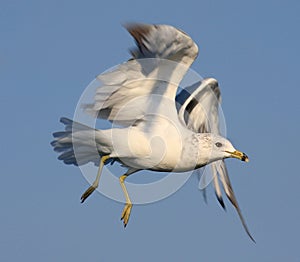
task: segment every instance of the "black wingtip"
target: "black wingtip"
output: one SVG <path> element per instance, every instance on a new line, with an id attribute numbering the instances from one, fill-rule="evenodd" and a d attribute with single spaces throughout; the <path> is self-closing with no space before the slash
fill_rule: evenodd
<path id="1" fill-rule="evenodd" d="M 256 242 L 254 238 L 250 235 L 249 236 L 251 240 L 252 240 L 255 245 L 256 243 Z"/>
<path id="2" fill-rule="evenodd" d="M 205 204 L 208 204 L 206 191 L 205 188 L 202 190 L 202 193 Z"/>
<path id="3" fill-rule="evenodd" d="M 219 203 L 220 204 L 224 211 L 226 211 L 226 207 L 224 202 L 222 196 L 220 196 L 216 194 L 217 199 Z"/>
<path id="4" fill-rule="evenodd" d="M 246 232 L 249 237 L 252 241 L 252 242 L 256 244 L 256 241 L 251 234 L 246 225 L 247 224 L 243 224 Z"/>
<path id="5" fill-rule="evenodd" d="M 245 220 L 243 216 L 240 208 L 237 201 L 235 196 L 231 187 L 230 186 L 231 190 L 231 194 L 232 192 L 231 196 L 229 195 L 227 195 L 228 198 L 231 202 L 235 208 L 241 221 L 244 228 L 244 229 L 251 240 L 255 243 L 256 243 L 255 239 L 254 239 L 249 230 Z"/>
<path id="6" fill-rule="evenodd" d="M 81 204 L 83 204 L 87 198 L 84 198 L 82 195 L 80 199 Z"/>

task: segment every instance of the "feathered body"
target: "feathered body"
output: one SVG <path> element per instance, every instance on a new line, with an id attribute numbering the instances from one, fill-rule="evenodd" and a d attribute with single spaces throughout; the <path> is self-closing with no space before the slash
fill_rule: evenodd
<path id="1" fill-rule="evenodd" d="M 223 186 L 225 193 L 237 210 L 247 233 L 252 239 L 242 216 L 230 183 L 224 159 L 230 157 L 238 158 L 244 161 L 248 160 L 246 155 L 236 150 L 228 140 L 220 135 L 219 126 L 219 108 L 221 100 L 220 91 L 217 80 L 210 78 L 204 79 L 186 88 L 177 95 L 177 90 L 181 81 L 198 54 L 198 47 L 188 35 L 180 30 L 168 25 L 153 25 L 133 24 L 125 26 L 135 40 L 138 48 L 131 50 L 132 58 L 128 61 L 97 77 L 103 85 L 97 88 L 93 103 L 85 106 L 85 111 L 89 114 L 112 122 L 121 127 L 104 130 L 97 130 L 65 118 L 60 119 L 65 126 L 65 131 L 54 133 L 54 139 L 52 143 L 54 150 L 60 153 L 59 159 L 68 164 L 81 165 L 92 162 L 100 166 L 95 185 L 83 195 L 83 202 L 98 185 L 102 166 L 107 160 L 118 161 L 128 168 L 126 176 L 141 170 L 166 171 L 180 172 L 194 170 L 209 164 L 213 174 L 213 181 L 217 197 L 221 205 L 225 208 L 221 193 L 219 180 Z M 121 176 L 120 181 L 127 200 L 122 216 L 126 227 L 132 206 L 124 183 L 125 176 Z"/>

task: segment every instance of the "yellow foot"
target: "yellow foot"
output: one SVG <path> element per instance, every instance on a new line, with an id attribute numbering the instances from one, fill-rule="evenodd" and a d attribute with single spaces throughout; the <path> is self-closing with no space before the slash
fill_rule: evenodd
<path id="1" fill-rule="evenodd" d="M 126 203 L 122 213 L 121 220 L 123 220 L 124 228 L 127 226 L 130 216 L 132 207 L 132 204 L 130 203 Z"/>
<path id="2" fill-rule="evenodd" d="M 83 193 L 83 195 L 81 197 L 81 203 L 82 203 L 93 193 L 96 188 L 97 187 L 91 186 Z"/>

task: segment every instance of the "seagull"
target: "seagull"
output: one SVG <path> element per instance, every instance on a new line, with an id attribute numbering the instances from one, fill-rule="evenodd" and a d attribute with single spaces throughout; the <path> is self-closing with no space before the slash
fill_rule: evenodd
<path id="1" fill-rule="evenodd" d="M 65 127 L 64 131 L 53 133 L 54 139 L 51 144 L 56 152 L 60 153 L 58 158 L 66 164 L 78 166 L 92 162 L 99 166 L 96 178 L 92 184 L 81 196 L 82 204 L 98 187 L 103 166 L 109 163 L 119 162 L 128 170 L 118 178 L 126 200 L 121 216 L 125 228 L 128 223 L 132 208 L 132 203 L 125 184 L 125 179 L 134 173 L 144 170 L 149 170 L 157 172 L 183 172 L 197 170 L 206 166 L 211 169 L 214 189 L 220 205 L 225 209 L 221 187 L 236 210 L 244 228 L 251 240 L 255 242 L 245 222 L 230 182 L 224 158 L 235 158 L 245 162 L 249 161 L 248 156 L 234 147 L 230 141 L 221 135 L 219 124 L 219 108 L 221 101 L 221 96 L 218 80 L 211 78 L 205 78 L 192 85 L 180 90 L 180 83 L 194 61 L 198 55 L 198 47 L 191 37 L 181 30 L 169 25 L 139 24 L 128 24 L 124 26 L 135 40 L 136 47 L 130 51 L 132 56 L 129 60 L 98 76 L 102 84 L 96 91 L 92 103 L 84 105 L 84 111 L 94 117 L 107 120 L 114 124 L 110 129 L 97 129 L 89 127 L 64 117 L 60 121 Z"/>

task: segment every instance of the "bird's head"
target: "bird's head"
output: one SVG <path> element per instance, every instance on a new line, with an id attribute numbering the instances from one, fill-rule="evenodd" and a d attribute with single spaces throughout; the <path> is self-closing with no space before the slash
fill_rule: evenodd
<path id="1" fill-rule="evenodd" d="M 217 160 L 228 158 L 236 158 L 241 160 L 242 161 L 249 162 L 249 160 L 248 156 L 244 153 L 234 148 L 234 147 L 231 142 L 227 139 L 221 136 L 210 134 L 206 134 L 203 138 L 207 147 L 211 152 L 211 155 L 209 161 L 210 162 Z M 203 142 L 201 146 L 202 148 L 203 146 Z"/>

